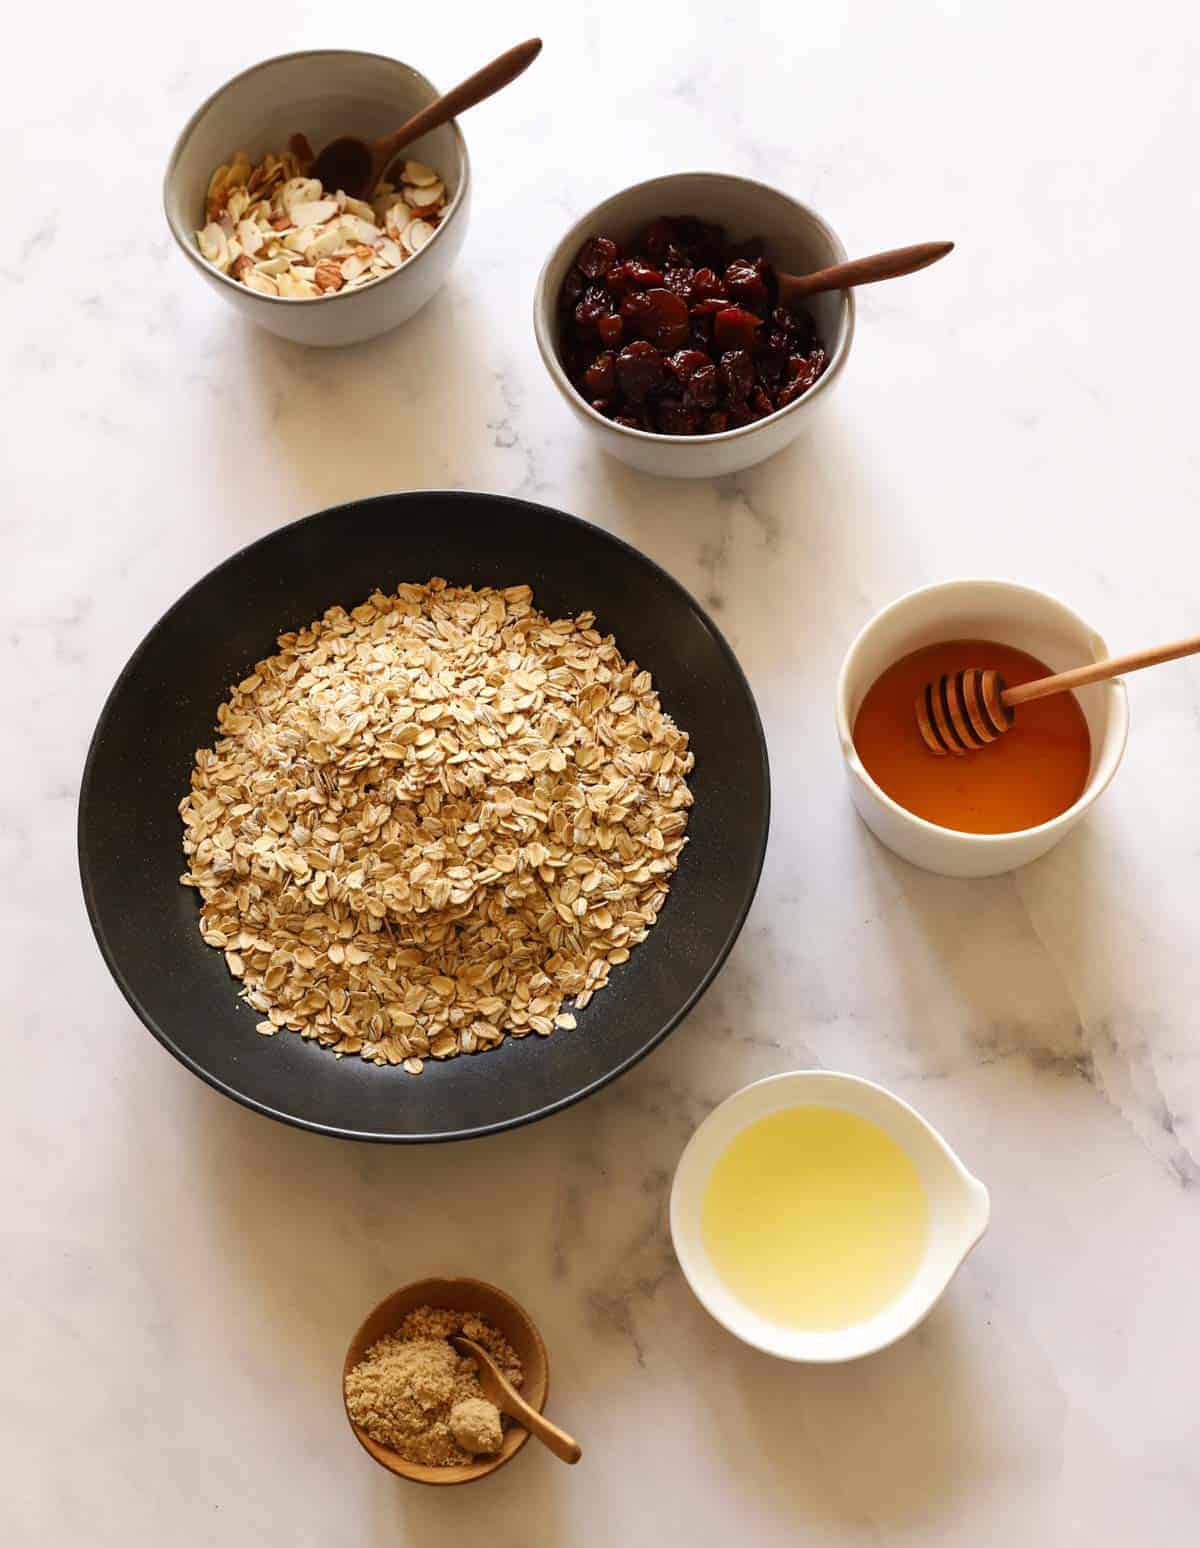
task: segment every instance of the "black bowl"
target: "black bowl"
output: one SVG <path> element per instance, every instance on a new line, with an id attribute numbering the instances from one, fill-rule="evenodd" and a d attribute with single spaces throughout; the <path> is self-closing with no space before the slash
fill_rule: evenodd
<path id="1" fill-rule="evenodd" d="M 103 710 L 88 755 L 80 795 L 79 852 L 85 901 L 104 960 L 133 1009 L 170 1052 L 215 1088 L 270 1117 L 341 1137 L 400 1142 L 467 1138 L 533 1121 L 588 1095 L 634 1064 L 681 1022 L 714 978 L 742 927 L 760 876 L 769 826 L 769 773 L 764 735 L 748 684 L 720 631 L 678 583 L 634 548 L 590 524 L 542 506 L 486 494 L 434 492 L 388 495 L 327 510 L 276 531 L 232 556 L 189 590 L 151 630 L 121 674 Z M 284 630 L 300 627 L 335 603 L 353 607 L 376 589 L 438 575 L 461 584 L 532 584 L 536 605 L 552 617 L 592 609 L 624 653 L 651 671 L 665 708 L 690 735 L 696 759 L 689 839 L 657 926 L 578 1018 L 578 1030 L 505 1042 L 498 1050 L 427 1065 L 419 1077 L 333 1054 L 288 1032 L 267 1040 L 254 1032 L 257 1014 L 240 1001 L 221 954 L 202 943 L 197 926 L 197 895 L 177 880 L 184 867 L 177 805 L 187 790 L 195 749 L 213 743 L 215 708 Z"/>

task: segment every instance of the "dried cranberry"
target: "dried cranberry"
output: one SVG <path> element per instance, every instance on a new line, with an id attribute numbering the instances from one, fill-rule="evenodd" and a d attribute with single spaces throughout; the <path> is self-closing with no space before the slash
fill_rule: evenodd
<path id="1" fill-rule="evenodd" d="M 606 282 L 611 290 L 619 294 L 635 289 L 645 289 L 655 286 L 662 286 L 664 277 L 662 271 L 637 258 L 630 258 L 616 265 L 606 273 Z"/>
<path id="2" fill-rule="evenodd" d="M 680 348 L 687 343 L 690 333 L 687 303 L 679 296 L 664 288 L 653 288 L 644 293 L 653 310 L 647 315 L 645 329 L 647 338 L 664 350 L 672 351 Z"/>
<path id="3" fill-rule="evenodd" d="M 621 350 L 616 363 L 617 380 L 622 391 L 629 400 L 636 404 L 643 402 L 650 392 L 661 385 L 664 375 L 664 365 L 662 353 L 647 341 L 635 341 Z"/>
<path id="4" fill-rule="evenodd" d="M 623 335 L 623 325 L 621 317 L 615 313 L 609 313 L 599 318 L 596 325 L 597 329 L 602 341 L 608 346 L 613 347 L 620 343 Z"/>
<path id="5" fill-rule="evenodd" d="M 741 349 L 748 350 L 753 348 L 760 320 L 751 313 L 737 307 L 727 307 L 716 314 L 714 321 L 714 338 L 717 348 L 721 350 Z"/>
<path id="6" fill-rule="evenodd" d="M 765 265 L 762 259 L 753 261 L 739 260 L 728 264 L 724 278 L 729 295 L 744 306 L 757 310 L 765 310 L 769 298 L 764 276 Z"/>
<path id="7" fill-rule="evenodd" d="M 620 313 L 627 333 L 634 338 L 645 338 L 648 334 L 653 308 L 646 292 L 636 291 L 626 296 L 620 307 Z"/>
<path id="8" fill-rule="evenodd" d="M 684 396 L 685 403 L 696 407 L 709 408 L 715 406 L 718 401 L 720 389 L 720 379 L 717 367 L 708 360 L 705 365 L 694 372 L 686 384 Z"/>
<path id="9" fill-rule="evenodd" d="M 809 313 L 801 306 L 795 312 L 774 303 L 777 283 L 758 240 L 727 244 L 722 227 L 683 214 L 653 221 L 627 258 L 606 235 L 585 241 L 558 294 L 562 364 L 576 389 L 599 413 L 627 427 L 675 435 L 714 434 L 749 424 L 802 395 L 825 369 L 826 359 Z"/>
<path id="10" fill-rule="evenodd" d="M 588 239 L 581 248 L 575 260 L 576 266 L 584 275 L 593 280 L 598 279 L 615 263 L 619 255 L 617 244 L 607 237 L 597 236 Z"/>
<path id="11" fill-rule="evenodd" d="M 678 400 L 663 398 L 656 403 L 654 411 L 655 424 L 660 433 L 671 435 L 691 435 L 696 433 L 700 427 L 701 417 L 699 413 Z"/>
<path id="12" fill-rule="evenodd" d="M 712 268 L 705 267 L 694 271 L 692 283 L 693 301 L 698 302 L 715 298 L 726 299 L 727 292 L 723 281 Z"/>
<path id="13" fill-rule="evenodd" d="M 726 352 L 722 355 L 720 363 L 720 375 L 731 404 L 739 404 L 745 401 L 753 385 L 753 364 L 747 351 L 734 349 Z"/>
<path id="14" fill-rule="evenodd" d="M 800 316 L 790 313 L 788 330 L 792 341 L 792 348 L 796 353 L 809 354 L 817 344 L 815 328 L 811 317 L 806 314 Z"/>
<path id="15" fill-rule="evenodd" d="M 667 360 L 667 367 L 682 385 L 686 385 L 696 371 L 710 366 L 709 356 L 701 350 L 684 348 L 678 351 Z"/>
<path id="16" fill-rule="evenodd" d="M 770 398 L 762 388 L 755 388 L 750 395 L 749 405 L 758 417 L 764 417 L 774 411 L 774 406 Z"/>
<path id="17" fill-rule="evenodd" d="M 764 386 L 775 388 L 781 380 L 788 362 L 788 357 L 784 347 L 767 347 L 755 352 L 755 370 L 759 380 Z"/>
<path id="18" fill-rule="evenodd" d="M 693 315 L 691 319 L 691 330 L 690 343 L 691 347 L 707 352 L 711 351 L 712 339 L 712 320 L 710 316 L 697 316 Z"/>
<path id="19" fill-rule="evenodd" d="M 616 386 L 616 356 L 610 351 L 606 351 L 596 356 L 583 375 L 583 384 L 589 395 L 595 398 L 606 398 L 611 396 Z"/>
<path id="20" fill-rule="evenodd" d="M 609 312 L 611 303 L 606 291 L 600 286 L 589 286 L 575 308 L 574 314 L 576 322 L 582 329 L 590 329 L 595 327 L 601 317 Z"/>
<path id="21" fill-rule="evenodd" d="M 685 302 L 690 300 L 692 293 L 693 279 L 695 271 L 689 266 L 668 268 L 665 272 L 663 283 L 664 287 L 682 298 Z"/>

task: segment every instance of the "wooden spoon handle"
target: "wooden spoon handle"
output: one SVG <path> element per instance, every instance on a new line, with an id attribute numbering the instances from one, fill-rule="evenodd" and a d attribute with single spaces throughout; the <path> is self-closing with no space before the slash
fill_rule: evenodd
<path id="1" fill-rule="evenodd" d="M 569 1464 L 575 1464 L 581 1459 L 582 1451 L 578 1442 L 526 1402 L 514 1391 L 510 1396 L 506 1394 L 505 1409 L 561 1460 Z"/>
<path id="2" fill-rule="evenodd" d="M 542 40 L 533 38 L 509 50 L 417 113 L 396 131 L 373 142 L 372 156 L 385 166 L 407 145 L 494 94 L 513 80 L 529 66 L 541 51 Z"/>
<path id="3" fill-rule="evenodd" d="M 780 288 L 793 300 L 818 293 L 872 283 L 913 273 L 937 261 L 952 251 L 954 243 L 946 241 L 913 245 L 846 262 L 803 276 L 779 275 Z"/>
<path id="4" fill-rule="evenodd" d="M 1200 652 L 1200 636 L 1193 636 L 1158 647 L 1110 658 L 1006 690 L 1001 696 L 1002 702 L 1010 708 L 1057 693 L 1103 681 L 1131 672 Z"/>

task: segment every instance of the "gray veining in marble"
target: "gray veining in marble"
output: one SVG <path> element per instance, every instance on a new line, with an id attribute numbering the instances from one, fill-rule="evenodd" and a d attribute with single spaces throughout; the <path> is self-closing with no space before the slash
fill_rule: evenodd
<path id="1" fill-rule="evenodd" d="M 1185 272 L 1159 292 L 1142 279 L 1147 254 L 1196 250 L 1197 43 L 1188 6 L 1152 0 L 1121 16 L 1028 0 L 638 8 L 636 47 L 614 6 L 460 5 L 452 18 L 387 5 L 165 8 L 138 0 L 85 12 L 27 9 L 6 92 L 10 238 L 0 263 L 6 353 L 0 721 L 10 733 L 0 805 L 8 1011 L 0 1055 L 6 1212 L 0 1539 L 9 1544 L 368 1545 L 737 1543 L 1185 1548 L 1200 1517 L 1196 1284 L 1200 1274 L 1200 901 L 1200 666 L 1185 661 L 1131 681 L 1132 737 L 1123 770 L 1089 821 L 1050 857 L 1016 876 L 966 884 L 917 873 L 876 846 L 846 802 L 832 720 L 833 679 L 846 644 L 870 613 L 907 588 L 951 574 L 1002 572 L 1061 593 L 1121 650 L 1197 629 L 1196 301 Z M 204 1089 L 152 1043 L 110 984 L 87 931 L 75 877 L 73 815 L 86 740 L 109 684 L 145 629 L 189 582 L 236 547 L 305 512 L 391 487 L 482 487 L 560 505 L 620 533 L 665 565 L 712 608 L 750 675 L 770 738 L 777 808 L 761 894 L 726 971 L 687 1025 L 618 1086 L 541 1126 L 480 1144 L 415 1152 L 344 1147 L 270 1124 Z M 570 424 L 535 355 L 529 314 L 533 277 L 557 232 L 618 185 L 688 166 L 734 169 L 784 185 L 827 215 L 853 253 L 949 235 L 960 249 L 929 275 L 864 292 L 850 368 L 819 437 L 738 478 L 695 487 L 656 482 L 600 458 Z M 534 30 L 547 48 L 528 78 L 466 122 L 477 179 L 473 230 L 452 283 L 408 329 L 347 353 L 308 353 L 236 325 L 171 249 L 159 207 L 160 169 L 180 122 L 221 79 L 270 52 L 333 44 L 399 52 L 445 83 Z M 810 1063 L 880 1079 L 927 1114 L 993 1190 L 993 1227 L 931 1319 L 899 1347 L 849 1368 L 793 1369 L 736 1345 L 692 1301 L 671 1256 L 663 1210 L 674 1161 L 698 1119 L 746 1080 Z M 344 1343 L 368 1304 L 425 1270 L 468 1271 L 509 1286 L 536 1311 L 553 1352 L 553 1411 L 588 1453 L 573 1472 L 534 1450 L 480 1489 L 421 1493 L 371 1469 L 346 1432 L 336 1384 Z"/>

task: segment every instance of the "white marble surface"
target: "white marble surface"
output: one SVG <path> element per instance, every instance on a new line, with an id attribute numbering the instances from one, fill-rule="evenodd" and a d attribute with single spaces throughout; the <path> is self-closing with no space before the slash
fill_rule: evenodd
<path id="1" fill-rule="evenodd" d="M 1193 1544 L 1200 1503 L 1196 1286 L 1200 1270 L 1200 1062 L 1197 1058 L 1200 668 L 1185 662 L 1131 681 L 1133 734 L 1124 769 L 1088 823 L 1047 860 L 1006 880 L 953 884 L 909 869 L 875 845 L 846 802 L 832 726 L 833 675 L 850 636 L 872 611 L 908 587 L 953 573 L 1006 573 L 1060 591 L 1120 649 L 1197 629 L 1196 300 L 1185 266 L 1200 237 L 1194 170 L 1197 53 L 1189 6 L 1149 0 L 1110 24 L 1101 10 L 1028 3 L 771 5 L 613 6 L 400 7 L 212 4 L 29 9 L 6 91 L 10 235 L 0 265 L 6 347 L 3 672 L 6 1031 L 0 1047 L 5 1204 L 0 1538 L 7 1544 L 492 1544 L 927 1544 Z M 768 864 L 750 922 L 721 980 L 683 1030 L 617 1086 L 551 1122 L 486 1143 L 418 1152 L 344 1146 L 273 1125 L 206 1090 L 151 1041 L 108 980 L 84 921 L 74 868 L 74 805 L 86 740 L 108 686 L 145 629 L 188 583 L 238 545 L 320 506 L 386 488 L 473 486 L 545 500 L 622 532 L 710 604 L 750 673 L 770 738 L 777 804 Z M 528 316 L 532 281 L 550 240 L 583 209 L 623 183 L 691 165 L 733 169 L 782 184 L 824 211 L 853 252 L 948 234 L 961 248 L 935 273 L 863 294 L 856 350 L 821 437 L 716 488 L 659 484 L 598 458 L 571 425 L 536 359 Z M 159 174 L 177 127 L 213 85 L 269 52 L 340 43 L 406 55 L 444 83 L 533 30 L 548 42 L 534 73 L 468 122 L 477 200 L 466 254 L 446 291 L 405 331 L 345 354 L 308 353 L 237 326 L 173 251 L 159 210 Z M 713 1103 L 752 1077 L 811 1062 L 873 1076 L 921 1107 L 993 1189 L 993 1228 L 926 1326 L 894 1350 L 850 1368 L 792 1369 L 743 1349 L 707 1320 L 679 1279 L 664 1227 L 665 1186 L 687 1134 Z M 587 1447 L 575 1472 L 532 1450 L 486 1486 L 441 1495 L 396 1485 L 357 1452 L 340 1411 L 336 1377 L 347 1333 L 376 1297 L 424 1269 L 471 1271 L 509 1286 L 537 1312 L 555 1359 L 553 1412 Z M 1184 267 L 1162 290 L 1142 280 L 1151 253 L 1174 254 Z"/>

